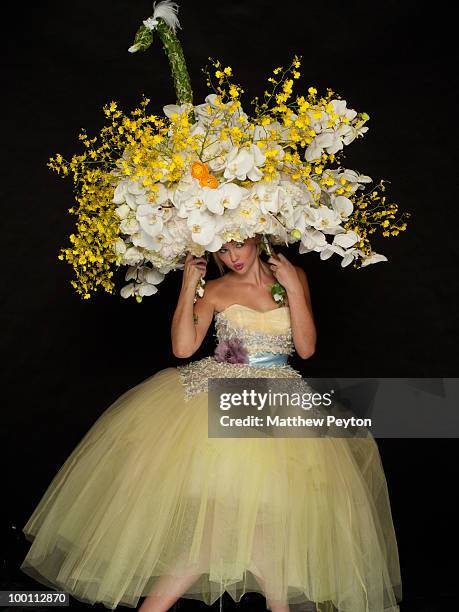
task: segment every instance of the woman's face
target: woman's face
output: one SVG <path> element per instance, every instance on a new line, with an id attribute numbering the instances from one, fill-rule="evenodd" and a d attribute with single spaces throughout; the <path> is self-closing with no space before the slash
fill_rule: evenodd
<path id="1" fill-rule="evenodd" d="M 251 266 L 257 258 L 257 245 L 254 239 L 252 238 L 241 242 L 232 241 L 223 244 L 221 248 L 217 253 L 220 260 L 230 269 L 239 274 L 245 273 Z"/>

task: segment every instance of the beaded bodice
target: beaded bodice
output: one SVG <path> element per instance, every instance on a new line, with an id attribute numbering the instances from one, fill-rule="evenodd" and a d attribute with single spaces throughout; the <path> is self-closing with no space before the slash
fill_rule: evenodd
<path id="1" fill-rule="evenodd" d="M 215 315 L 215 335 L 217 340 L 216 355 L 219 347 L 223 348 L 223 360 L 214 355 L 177 367 L 185 390 L 185 396 L 187 400 L 199 393 L 208 391 L 208 378 L 301 378 L 301 374 L 290 366 L 287 362 L 288 355 L 292 354 L 294 350 L 290 321 L 290 309 L 286 306 L 263 312 L 237 304 L 233 304 Z M 245 355 L 245 361 L 238 360 Z M 226 359 L 226 350 L 230 356 Z"/>
<path id="2" fill-rule="evenodd" d="M 237 304 L 233 304 L 215 315 L 215 321 L 216 337 L 218 342 L 229 341 L 235 338 L 240 339 L 249 354 L 267 351 L 273 353 L 280 353 L 289 354 L 293 353 L 294 347 L 291 332 L 289 310 L 287 306 L 263 312 Z"/>

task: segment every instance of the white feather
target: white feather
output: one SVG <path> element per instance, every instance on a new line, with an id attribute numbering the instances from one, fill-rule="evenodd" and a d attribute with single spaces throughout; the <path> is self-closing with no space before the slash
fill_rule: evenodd
<path id="1" fill-rule="evenodd" d="M 154 2 L 153 7 L 154 11 L 153 15 L 153 19 L 162 18 L 175 34 L 175 32 L 177 27 L 181 27 L 177 16 L 178 8 L 179 8 L 177 3 L 170 0 L 164 0 L 158 3 Z"/>

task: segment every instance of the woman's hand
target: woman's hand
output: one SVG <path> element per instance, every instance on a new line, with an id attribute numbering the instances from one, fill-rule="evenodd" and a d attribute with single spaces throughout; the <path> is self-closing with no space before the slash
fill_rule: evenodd
<path id="1" fill-rule="evenodd" d="M 273 253 L 274 256 L 271 256 L 267 261 L 277 281 L 284 287 L 287 292 L 292 291 L 302 290 L 302 286 L 294 265 L 281 253 L 277 254 Z"/>
<path id="2" fill-rule="evenodd" d="M 207 264 L 207 260 L 203 257 L 195 257 L 190 253 L 188 253 L 185 260 L 184 267 L 182 285 L 187 287 L 191 286 L 195 289 L 199 279 L 205 275 L 206 271 Z"/>
<path id="3" fill-rule="evenodd" d="M 313 355 L 315 351 L 316 339 L 316 331 L 313 316 L 309 288 L 306 274 L 302 268 L 296 268 L 283 254 L 275 255 L 267 260 L 278 283 L 284 286 L 287 293 L 290 311 L 291 330 L 296 351 L 301 358 L 307 359 Z"/>

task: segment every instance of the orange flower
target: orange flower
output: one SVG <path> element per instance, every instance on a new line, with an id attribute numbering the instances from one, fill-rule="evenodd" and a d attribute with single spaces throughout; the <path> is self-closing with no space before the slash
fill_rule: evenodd
<path id="1" fill-rule="evenodd" d="M 201 179 L 206 177 L 209 175 L 208 168 L 207 164 L 197 161 L 192 163 L 192 168 L 191 173 L 194 178 Z"/>
<path id="2" fill-rule="evenodd" d="M 218 184 L 217 178 L 213 175 L 209 174 L 206 176 L 201 178 L 199 182 L 201 187 L 206 187 L 214 189 L 217 188 Z"/>
<path id="3" fill-rule="evenodd" d="M 197 161 L 192 163 L 191 173 L 194 178 L 199 179 L 200 187 L 206 187 L 214 189 L 218 187 L 218 182 L 217 178 L 209 173 L 208 164 Z"/>

